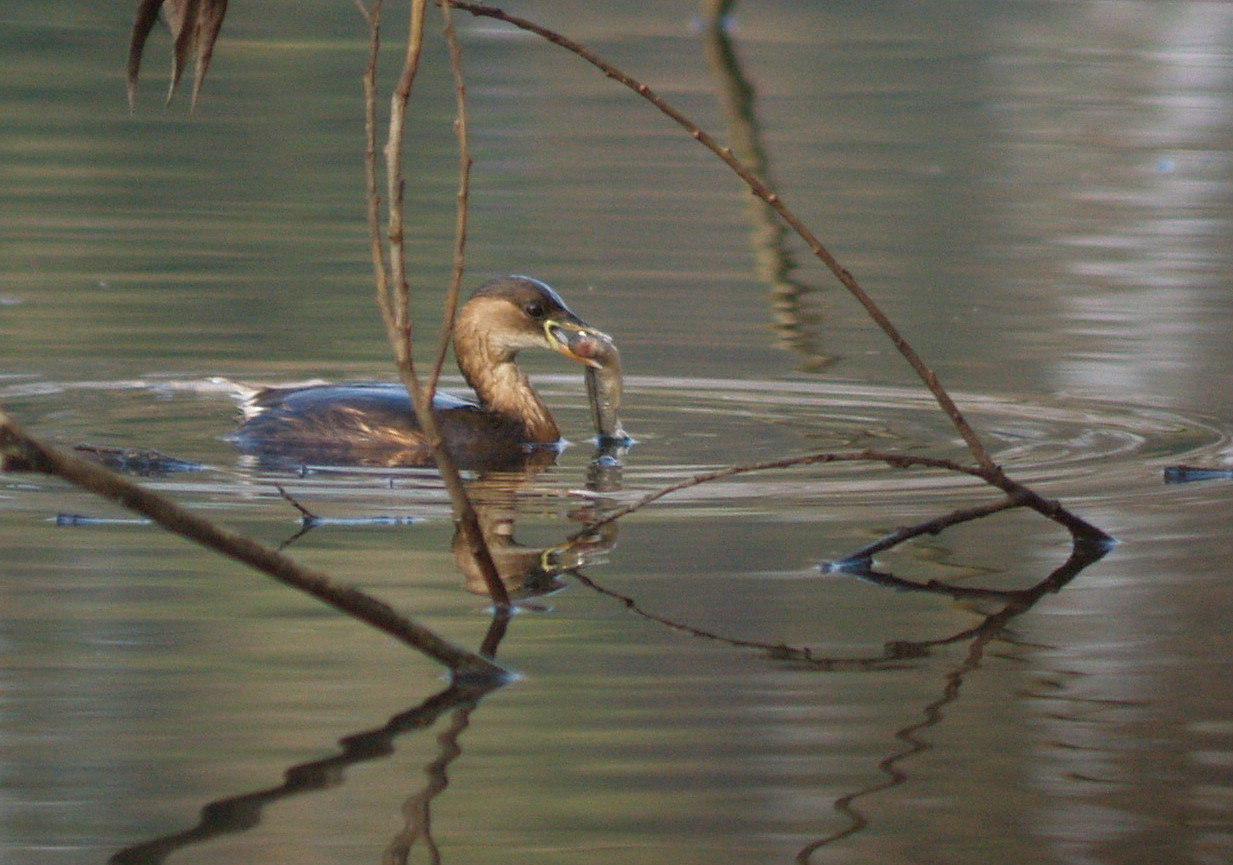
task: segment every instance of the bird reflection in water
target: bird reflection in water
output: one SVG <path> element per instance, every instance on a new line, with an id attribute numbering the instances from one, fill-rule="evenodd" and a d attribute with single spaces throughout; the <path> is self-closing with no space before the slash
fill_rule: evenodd
<path id="1" fill-rule="evenodd" d="M 619 521 L 602 521 L 606 501 L 605 494 L 620 489 L 622 445 L 601 443 L 590 465 L 586 491 L 580 494 L 578 506 L 571 511 L 570 520 L 584 526 L 560 544 L 548 546 L 524 546 L 515 539 L 516 498 L 517 488 L 526 482 L 526 476 L 496 476 L 478 481 L 473 486 L 472 499 L 482 533 L 502 582 L 511 598 L 518 601 L 555 592 L 566 585 L 565 574 L 576 574 L 578 568 L 602 562 L 617 541 Z M 460 531 L 456 531 L 452 545 L 455 563 L 463 575 L 465 588 L 476 594 L 489 594 L 482 570 L 473 550 Z"/>

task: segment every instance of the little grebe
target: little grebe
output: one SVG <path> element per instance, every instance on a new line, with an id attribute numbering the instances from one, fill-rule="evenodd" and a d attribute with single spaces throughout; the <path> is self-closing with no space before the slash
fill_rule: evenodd
<path id="1" fill-rule="evenodd" d="M 550 286 L 525 276 L 509 276 L 482 284 L 459 310 L 453 329 L 454 349 L 459 368 L 476 395 L 476 401 L 437 393 L 433 407 L 442 437 L 462 466 L 505 466 L 561 440 L 559 426 L 514 359 L 521 348 L 548 347 L 601 372 L 600 381 L 609 383 L 619 398 L 619 359 L 611 339 L 576 317 Z M 263 389 L 250 397 L 244 409 L 245 419 L 233 437 L 242 450 L 278 461 L 414 466 L 432 463 L 432 455 L 402 384 L 350 383 Z M 620 430 L 612 408 L 600 429 L 601 438 Z"/>

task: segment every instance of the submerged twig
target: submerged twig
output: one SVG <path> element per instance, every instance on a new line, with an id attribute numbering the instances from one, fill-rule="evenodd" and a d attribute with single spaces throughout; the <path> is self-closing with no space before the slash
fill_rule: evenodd
<path id="1" fill-rule="evenodd" d="M 1177 465 L 1164 468 L 1164 481 L 1171 484 L 1218 479 L 1233 479 L 1233 469 L 1227 468 L 1218 468 L 1184 465 Z"/>
<path id="2" fill-rule="evenodd" d="M 353 587 L 336 583 L 325 574 L 301 565 L 247 537 L 225 529 L 116 474 L 99 465 L 45 445 L 32 438 L 0 410 L 0 471 L 42 473 L 60 478 L 149 518 L 165 529 L 254 568 L 388 634 L 449 667 L 458 676 L 488 678 L 505 676 L 505 671 L 487 659 L 449 643 L 430 630 L 402 616 L 385 603 Z"/>
<path id="3" fill-rule="evenodd" d="M 1027 507 L 1062 525 L 1078 539 L 1112 542 L 1112 538 L 1100 529 L 1074 515 L 1055 501 L 1046 499 L 1023 485 L 1010 479 L 997 467 L 966 466 L 949 459 L 865 450 L 854 452 L 824 452 L 726 468 L 698 475 L 652 492 L 637 501 L 610 513 L 589 528 L 594 528 L 622 518 L 670 494 L 717 480 L 743 474 L 802 466 L 847 462 L 880 462 L 895 468 L 921 467 L 951 471 L 977 478 L 1005 492 L 1013 503 L 995 508 L 1001 510 L 1011 507 Z"/>
<path id="4" fill-rule="evenodd" d="M 952 644 L 975 638 L 986 643 L 1001 633 L 1012 619 L 1026 612 L 1047 594 L 1059 591 L 1088 566 L 1100 560 L 1108 551 L 1110 545 L 1095 537 L 1074 537 L 1071 552 L 1067 559 L 1047 576 L 1028 588 L 1002 590 L 950 585 L 936 581 L 922 583 L 855 567 L 833 568 L 887 588 L 941 595 L 956 600 L 979 600 L 1003 604 L 1000 609 L 983 617 L 977 625 L 940 638 L 912 641 L 904 640 L 887 642 L 880 653 L 846 657 L 822 656 L 809 647 L 732 637 L 655 613 L 633 597 L 611 589 L 578 571 L 573 572 L 574 577 L 593 590 L 615 600 L 632 613 L 680 633 L 738 648 L 759 649 L 772 659 L 798 663 L 811 670 L 830 671 L 877 668 L 927 656 L 933 648 Z M 891 532 L 878 541 L 847 557 L 844 562 L 869 564 L 870 549 L 886 550 L 943 525 L 952 525 L 981 518 L 1015 506 L 1009 499 L 981 508 L 964 509 Z"/>

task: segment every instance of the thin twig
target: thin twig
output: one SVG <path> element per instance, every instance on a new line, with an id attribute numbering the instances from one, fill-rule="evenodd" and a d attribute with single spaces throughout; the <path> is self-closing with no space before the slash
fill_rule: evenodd
<path id="1" fill-rule="evenodd" d="M 429 381 L 429 389 L 435 391 L 450 343 L 460 298 L 461 286 L 465 265 L 465 251 L 468 232 L 468 216 L 470 173 L 473 162 L 469 146 L 469 131 L 466 90 L 462 66 L 462 57 L 449 5 L 442 3 L 443 31 L 449 49 L 450 65 L 455 87 L 457 116 L 455 126 L 459 152 L 459 175 L 456 212 L 455 239 L 450 281 L 446 292 L 444 321 L 441 338 Z"/>
<path id="2" fill-rule="evenodd" d="M 286 501 L 301 514 L 302 522 L 306 525 L 313 524 L 319 522 L 320 518 L 305 507 L 284 488 L 281 484 L 275 483 L 274 485 L 281 497 Z"/>
<path id="3" fill-rule="evenodd" d="M 372 9 L 365 8 L 361 0 L 355 0 L 368 25 L 370 34 L 370 50 L 368 62 L 363 78 L 365 117 L 365 146 L 364 157 L 366 205 L 371 255 L 376 286 L 378 305 L 388 330 L 394 327 L 388 296 L 388 283 L 389 265 L 381 235 L 380 224 L 380 208 L 381 200 L 378 190 L 376 116 L 376 78 L 380 45 L 380 31 L 383 0 L 373 0 Z"/>
<path id="4" fill-rule="evenodd" d="M 405 182 L 402 172 L 407 106 L 422 54 L 424 17 L 428 0 L 412 0 L 407 45 L 402 69 L 390 100 L 390 112 L 385 152 L 387 192 L 387 241 L 390 247 L 389 262 L 390 270 L 385 301 L 388 306 L 387 329 L 400 369 L 409 368 L 414 379 L 414 359 L 411 351 L 412 335 L 405 248 Z M 419 385 L 415 382 L 413 397 L 420 398 Z"/>
<path id="5" fill-rule="evenodd" d="M 1047 576 L 1029 588 L 1004 590 L 951 585 L 933 580 L 923 583 L 870 571 L 855 573 L 862 578 L 884 587 L 940 595 L 958 600 L 973 599 L 1003 603 L 1001 609 L 987 616 L 977 625 L 944 637 L 920 641 L 894 641 L 886 644 L 879 655 L 843 658 L 818 656 L 810 647 L 735 638 L 654 613 L 634 598 L 611 589 L 577 570 L 571 572 L 574 577 L 593 590 L 617 601 L 630 612 L 675 631 L 734 647 L 759 649 L 776 659 L 801 663 L 810 668 L 829 671 L 874 668 L 924 657 L 935 647 L 950 645 L 975 637 L 988 641 L 1001 632 L 1010 620 L 1028 610 L 1047 594 L 1059 591 L 1084 569 L 1102 558 L 1110 547 L 1096 538 L 1073 537 L 1069 558 Z M 894 547 L 943 523 L 948 525 L 981 518 L 1015 506 L 1007 499 L 985 507 L 962 510 L 891 533 L 884 538 L 888 543 L 876 542 L 863 549 Z M 847 559 L 857 560 L 859 551 Z"/>
<path id="6" fill-rule="evenodd" d="M 802 466 L 847 462 L 860 462 L 881 461 L 896 467 L 918 466 L 947 469 L 979 477 L 979 469 L 965 466 L 946 459 L 867 451 L 843 453 L 829 452 L 810 454 L 739 466 L 733 466 L 698 475 L 649 493 L 637 501 L 606 514 L 603 518 L 587 527 L 588 532 L 623 518 L 668 495 L 718 480 L 743 474 Z"/>
<path id="7" fill-rule="evenodd" d="M 937 535 L 947 528 L 1023 506 L 1024 502 L 1021 496 L 1008 495 L 1002 499 L 988 504 L 955 510 L 942 516 L 912 525 L 900 527 L 840 559 L 827 563 L 833 568 L 842 569 L 854 563 L 867 562 L 875 555 L 890 549 L 916 537 L 924 535 Z"/>
<path id="8" fill-rule="evenodd" d="M 1064 527 L 1078 540 L 1097 542 L 1113 542 L 1112 538 L 1103 531 L 1073 514 L 1056 501 L 1046 499 L 1025 486 L 1008 478 L 998 467 L 967 466 L 949 459 L 865 450 L 856 452 L 824 452 L 726 468 L 698 475 L 652 492 L 635 502 L 613 511 L 585 529 L 590 531 L 622 518 L 670 494 L 721 479 L 749 473 L 802 466 L 848 462 L 881 462 L 894 468 L 929 468 L 961 473 L 982 480 L 1006 493 L 1011 504 L 993 506 L 993 512 L 1023 505 Z"/>
<path id="9" fill-rule="evenodd" d="M 398 373 L 411 398 L 419 425 L 434 454 L 434 461 L 451 500 L 459 528 L 473 554 L 497 610 L 508 609 L 510 601 L 457 468 L 440 433 L 433 410 L 436 375 L 425 385 L 417 371 L 412 348 L 413 325 L 410 301 L 410 288 L 406 271 L 405 228 L 405 182 L 402 171 L 407 108 L 421 58 L 426 0 L 412 0 L 408 39 L 402 70 L 391 99 L 388 139 L 385 147 L 388 223 L 386 238 L 389 248 L 388 257 L 374 253 L 378 299 Z M 370 140 L 373 167 L 369 168 L 369 218 L 373 244 L 379 244 L 379 220 L 372 214 L 379 209 L 375 188 L 375 144 Z M 377 28 L 371 25 L 373 46 L 365 88 L 369 117 L 375 112 L 375 96 L 371 82 L 376 56 Z M 465 230 L 460 230 L 455 253 L 457 270 L 460 266 Z M 437 358 L 443 358 L 451 337 L 448 327 L 443 334 Z M 452 304 L 457 302 L 457 287 L 450 294 Z M 460 224 L 465 225 L 465 211 L 459 216 Z M 463 159 L 470 159 L 464 146 Z"/>

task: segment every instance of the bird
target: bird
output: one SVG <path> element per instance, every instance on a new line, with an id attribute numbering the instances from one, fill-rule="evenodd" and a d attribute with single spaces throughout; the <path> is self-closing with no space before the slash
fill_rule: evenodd
<path id="1" fill-rule="evenodd" d="M 515 360 L 520 350 L 545 347 L 583 364 L 588 370 L 594 417 L 602 438 L 613 429 L 623 434 L 608 399 L 599 404 L 597 393 L 620 398 L 619 358 L 612 338 L 578 318 L 550 285 L 527 276 L 513 275 L 490 280 L 476 289 L 456 315 L 451 335 L 457 363 L 475 398 L 438 393 L 433 400 L 434 417 L 447 449 L 461 468 L 512 468 L 537 454 L 555 456 L 562 442 L 560 429 L 551 412 Z M 271 463 L 400 466 L 424 466 L 433 464 L 432 447 L 418 422 L 407 389 L 400 383 L 354 382 L 259 389 L 249 394 L 242 408 L 243 420 L 231 438 L 241 450 Z"/>

